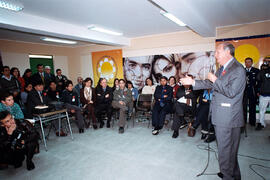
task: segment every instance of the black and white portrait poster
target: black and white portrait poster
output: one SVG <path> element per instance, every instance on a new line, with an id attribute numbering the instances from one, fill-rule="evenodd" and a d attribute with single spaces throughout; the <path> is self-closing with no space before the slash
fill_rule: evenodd
<path id="1" fill-rule="evenodd" d="M 174 54 L 156 55 L 146 56 L 130 57 L 126 57 L 123 59 L 124 71 L 124 75 L 125 79 L 132 82 L 134 87 L 140 91 L 145 84 L 145 80 L 149 77 L 153 78 L 154 83 L 158 83 L 161 76 L 165 76 L 168 78 L 174 76 L 178 80 L 186 74 L 192 75 L 196 79 L 205 79 L 209 71 L 215 71 L 216 67 L 215 64 L 214 51 L 206 52 L 198 52 L 182 53 Z"/>

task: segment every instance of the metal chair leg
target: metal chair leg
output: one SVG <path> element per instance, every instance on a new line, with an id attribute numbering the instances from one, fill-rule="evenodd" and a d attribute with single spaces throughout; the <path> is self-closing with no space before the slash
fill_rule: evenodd
<path id="1" fill-rule="evenodd" d="M 66 112 L 66 118 L 68 123 L 69 129 L 71 135 L 72 141 L 73 139 L 73 135 L 70 123 L 69 116 L 68 117 L 68 112 Z"/>
<path id="2" fill-rule="evenodd" d="M 46 152 L 47 150 L 47 146 L 45 136 L 43 125 L 42 121 L 40 117 L 38 117 L 40 122 L 41 129 L 42 133 L 43 141 L 45 148 Z"/>

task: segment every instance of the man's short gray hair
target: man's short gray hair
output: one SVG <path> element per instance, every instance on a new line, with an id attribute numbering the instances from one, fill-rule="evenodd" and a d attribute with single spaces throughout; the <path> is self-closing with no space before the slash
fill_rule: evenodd
<path id="1" fill-rule="evenodd" d="M 235 52 L 235 48 L 232 44 L 228 42 L 223 42 L 225 43 L 222 43 L 224 51 L 225 50 L 229 50 L 232 57 L 233 56 L 234 58 Z"/>

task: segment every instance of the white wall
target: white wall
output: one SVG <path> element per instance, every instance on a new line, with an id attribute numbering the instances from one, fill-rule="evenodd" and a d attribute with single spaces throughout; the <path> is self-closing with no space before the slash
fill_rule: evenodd
<path id="1" fill-rule="evenodd" d="M 81 55 L 80 58 L 81 69 L 80 74 L 83 78 L 90 77 L 93 79 L 94 78 L 93 74 L 92 61 L 92 57 L 90 52 L 89 51 L 89 55 Z"/>
<path id="2" fill-rule="evenodd" d="M 21 53 L 17 53 L 3 52 L 1 51 L 2 58 L 3 64 L 9 66 L 10 68 L 14 67 L 18 67 L 20 71 L 21 75 L 22 76 L 25 70 L 25 69 L 30 68 L 30 64 L 28 54 Z"/>
<path id="3" fill-rule="evenodd" d="M 68 77 L 69 78 L 68 62 L 68 57 L 66 56 L 53 56 L 54 69 L 56 70 L 56 69 L 60 68 L 62 70 L 62 74 Z"/>

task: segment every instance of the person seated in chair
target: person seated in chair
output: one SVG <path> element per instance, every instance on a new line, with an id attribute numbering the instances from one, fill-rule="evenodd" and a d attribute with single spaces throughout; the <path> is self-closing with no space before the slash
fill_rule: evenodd
<path id="1" fill-rule="evenodd" d="M 107 128 L 110 128 L 110 123 L 112 115 L 112 108 L 113 92 L 112 88 L 107 85 L 107 80 L 104 78 L 100 78 L 98 84 L 95 89 L 96 97 L 96 102 L 95 106 L 96 116 L 97 117 L 99 122 L 100 122 L 100 128 L 103 128 L 104 124 L 102 117 L 103 114 L 101 113 L 107 112 L 105 113 L 107 116 Z"/>
<path id="2" fill-rule="evenodd" d="M 73 85 L 72 81 L 68 80 L 66 83 L 66 89 L 63 91 L 62 96 L 62 102 L 64 102 L 64 106 L 68 109 L 66 110 L 70 111 L 73 115 L 74 113 L 77 121 L 77 124 L 79 129 L 79 133 L 84 133 L 84 129 L 85 125 L 84 120 L 82 113 L 82 109 L 79 106 L 79 101 L 78 94 L 74 91 L 73 90 Z"/>
<path id="3" fill-rule="evenodd" d="M 43 106 L 48 105 L 48 99 L 47 94 L 44 90 L 44 85 L 42 81 L 35 81 L 34 83 L 33 81 L 34 87 L 29 93 L 27 97 L 27 112 L 26 117 L 29 118 L 33 118 L 33 113 L 39 113 L 39 112 L 36 108 L 36 106 Z"/>
<path id="4" fill-rule="evenodd" d="M 173 133 L 172 138 L 177 138 L 179 135 L 179 128 L 184 128 L 187 124 L 186 119 L 185 121 L 184 117 L 187 113 L 192 119 L 194 116 L 194 115 L 196 108 L 196 96 L 193 91 L 192 88 L 192 86 L 188 85 L 183 85 L 185 86 L 180 86 L 177 91 L 176 96 L 177 101 L 175 103 L 175 110 L 173 122 L 172 127 Z"/>
<path id="5" fill-rule="evenodd" d="M 47 92 L 48 98 L 48 103 L 53 106 L 55 110 L 58 110 L 63 109 L 63 103 L 61 102 L 60 101 L 62 94 L 57 88 L 56 83 L 53 81 L 51 81 L 49 85 L 49 88 Z M 61 128 L 59 131 L 59 124 L 58 120 L 54 120 L 56 121 L 53 121 L 55 129 L 56 129 L 56 136 L 62 136 L 60 137 L 67 136 L 67 134 Z"/>
<path id="6" fill-rule="evenodd" d="M 51 81 L 49 85 L 49 87 L 47 93 L 48 97 L 50 102 L 55 101 L 60 101 L 62 94 L 62 92 L 57 89 L 57 86 L 55 82 L 53 81 Z"/>
<path id="7" fill-rule="evenodd" d="M 90 124 L 90 119 L 92 119 L 93 128 L 96 129 L 97 129 L 97 124 L 94 107 L 96 96 L 95 89 L 91 87 L 93 82 L 91 78 L 86 78 L 84 81 L 84 85 L 82 89 L 80 91 L 80 102 L 81 102 L 84 109 L 86 110 L 88 122 L 86 124 L 86 128 L 89 128 Z"/>
<path id="8" fill-rule="evenodd" d="M 137 102 L 138 94 L 138 90 L 136 87 L 135 89 L 131 81 L 127 81 L 127 88 L 131 90 L 132 94 L 132 98 L 135 105 L 136 100 Z"/>
<path id="9" fill-rule="evenodd" d="M 212 98 L 213 91 L 209 89 L 203 91 L 202 92 L 199 99 L 199 105 L 196 112 L 196 119 L 194 123 L 192 125 L 192 131 L 196 131 L 196 130 L 201 123 L 201 135 L 202 133 L 201 139 L 204 140 L 206 141 L 204 142 L 211 142 L 215 140 L 215 137 L 214 128 L 211 122 L 211 116 L 209 115 L 210 105 Z M 195 132 L 194 133 L 195 135 Z"/>
<path id="10" fill-rule="evenodd" d="M 33 127 L 31 123 L 26 120 L 22 122 L 18 120 L 14 120 L 12 114 L 8 111 L 2 111 L 0 114 L 0 163 L 2 169 L 8 168 L 8 165 L 12 165 L 16 168 L 21 167 L 26 155 L 26 165 L 28 170 L 31 170 L 35 168 L 35 166 L 32 160 L 36 149 L 38 147 L 38 143 L 39 135 Z"/>
<path id="11" fill-rule="evenodd" d="M 4 111 L 6 110 L 10 112 L 15 119 L 24 119 L 24 115 L 19 105 L 18 104 L 14 102 L 13 95 L 11 93 L 7 92 L 3 92 L 1 95 L 0 112 Z"/>
<path id="12" fill-rule="evenodd" d="M 153 79 L 150 77 L 145 80 L 145 85 L 142 89 L 142 94 L 154 94 L 156 87 L 153 83 Z"/>
<path id="13" fill-rule="evenodd" d="M 166 114 L 168 114 L 171 110 L 172 106 L 173 90 L 171 86 L 167 85 L 167 81 L 168 81 L 167 77 L 163 76 L 160 79 L 160 85 L 157 86 L 155 90 L 154 96 L 155 102 L 153 109 L 152 118 L 152 125 L 154 129 L 153 128 L 152 134 L 154 135 L 158 135 L 161 129 L 163 128 Z"/>
<path id="14" fill-rule="evenodd" d="M 128 112 L 130 118 L 132 111 L 133 107 L 132 92 L 127 87 L 126 89 L 125 83 L 126 83 L 124 79 L 120 79 L 119 82 L 119 89 L 116 89 L 113 94 L 113 98 L 112 105 L 115 109 L 120 109 L 119 124 L 119 132 L 120 134 L 124 133 L 124 128 L 126 121 L 126 112 Z"/>

